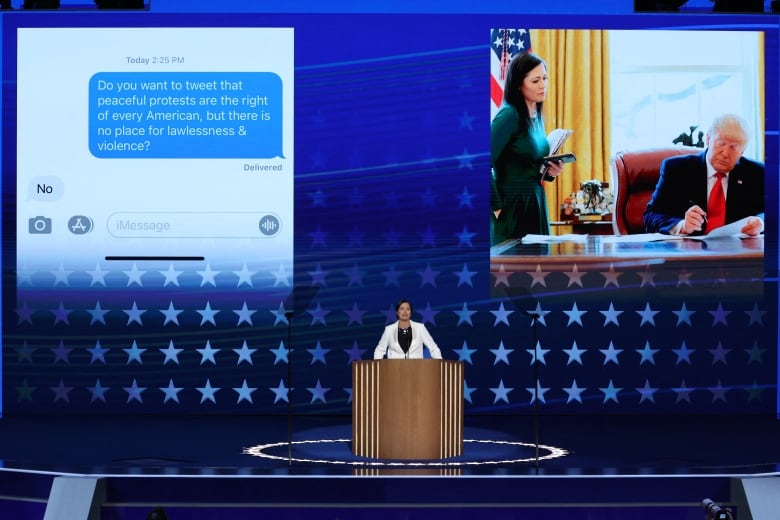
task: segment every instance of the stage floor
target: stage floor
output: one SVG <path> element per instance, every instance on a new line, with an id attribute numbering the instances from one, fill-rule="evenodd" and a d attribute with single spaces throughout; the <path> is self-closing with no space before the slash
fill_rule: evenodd
<path id="1" fill-rule="evenodd" d="M 401 462 L 359 458 L 350 454 L 351 418 L 342 416 L 315 417 L 245 416 L 53 416 L 13 416 L 0 419 L 0 466 L 5 469 L 51 472 L 59 474 L 124 475 L 160 474 L 165 475 L 351 475 L 397 472 L 404 474 L 512 475 L 677 475 L 762 475 L 780 473 L 780 422 L 773 416 L 705 416 L 683 415 L 653 416 L 540 416 L 537 423 L 532 416 L 466 416 L 463 456 L 447 460 Z"/>

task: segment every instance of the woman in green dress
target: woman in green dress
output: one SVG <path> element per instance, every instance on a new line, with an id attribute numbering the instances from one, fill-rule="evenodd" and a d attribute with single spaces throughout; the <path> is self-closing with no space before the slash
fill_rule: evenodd
<path id="1" fill-rule="evenodd" d="M 491 123 L 491 210 L 491 246 L 513 238 L 521 238 L 527 234 L 550 234 L 550 229 L 545 192 L 541 179 L 542 158 L 548 155 L 550 151 L 545 130 L 542 110 L 547 91 L 548 80 L 545 62 L 533 53 L 517 54 L 508 65 L 504 93 L 504 104 Z M 547 163 L 546 175 L 555 179 L 561 172 L 563 165 L 557 162 Z"/>

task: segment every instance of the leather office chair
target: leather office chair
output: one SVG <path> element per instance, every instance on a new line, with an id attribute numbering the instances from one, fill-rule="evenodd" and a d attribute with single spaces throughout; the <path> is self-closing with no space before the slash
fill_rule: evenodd
<path id="1" fill-rule="evenodd" d="M 660 165 L 663 159 L 673 156 L 700 153 L 705 150 L 701 148 L 684 146 L 673 146 L 619 152 L 610 160 L 611 184 L 615 196 L 613 221 L 613 230 L 616 235 L 622 235 L 644 233 L 643 214 L 654 191 L 660 175 Z"/>

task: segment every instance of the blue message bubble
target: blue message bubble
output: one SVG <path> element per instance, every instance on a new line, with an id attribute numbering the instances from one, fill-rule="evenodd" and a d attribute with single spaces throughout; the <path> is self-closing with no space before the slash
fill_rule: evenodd
<path id="1" fill-rule="evenodd" d="M 283 157 L 282 138 L 282 80 L 277 74 L 269 72 L 101 72 L 92 76 L 89 83 L 89 149 L 97 158 L 268 158 Z"/>

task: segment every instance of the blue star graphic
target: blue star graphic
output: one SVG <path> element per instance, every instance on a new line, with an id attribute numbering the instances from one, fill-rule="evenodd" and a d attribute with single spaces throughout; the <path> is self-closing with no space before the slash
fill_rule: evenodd
<path id="1" fill-rule="evenodd" d="M 541 265 L 537 264 L 534 272 L 529 272 L 527 273 L 532 279 L 530 287 L 533 287 L 538 284 L 546 288 L 546 277 L 551 273 L 547 271 L 542 271 Z"/>
<path id="2" fill-rule="evenodd" d="M 202 326 L 208 322 L 216 326 L 215 315 L 222 311 L 218 310 L 212 310 L 211 306 L 208 300 L 204 309 L 195 309 L 201 315 L 201 319 L 200 326 Z"/>
<path id="3" fill-rule="evenodd" d="M 641 279 L 640 288 L 646 285 L 652 287 L 656 286 L 654 278 L 657 274 L 651 271 L 649 265 L 645 272 L 636 273 Z"/>
<path id="4" fill-rule="evenodd" d="M 363 326 L 363 321 L 362 317 L 367 311 L 360 310 L 358 307 L 357 302 L 353 302 L 353 306 L 351 310 L 344 311 L 347 315 L 349 319 L 347 325 L 348 326 L 354 323 Z"/>
<path id="5" fill-rule="evenodd" d="M 745 351 L 748 355 L 748 359 L 747 363 L 751 364 L 755 362 L 760 365 L 763 364 L 763 354 L 768 350 L 759 348 L 757 340 L 755 341 L 751 349 Z"/>
<path id="6" fill-rule="evenodd" d="M 269 349 L 275 356 L 274 365 L 281 361 L 281 362 L 288 363 L 288 356 L 289 350 L 285 348 L 283 341 L 280 341 L 279 347 L 276 349 Z"/>
<path id="7" fill-rule="evenodd" d="M 395 230 L 395 228 L 391 226 L 390 230 L 389 230 L 384 234 L 385 238 L 385 245 L 387 248 L 396 247 L 400 246 L 400 241 L 401 233 Z"/>
<path id="8" fill-rule="evenodd" d="M 608 401 L 611 400 L 619 404 L 618 395 L 622 388 L 616 388 L 614 385 L 612 380 L 610 379 L 608 387 L 604 388 L 598 388 L 604 395 L 604 399 L 602 404 L 604 404 Z"/>
<path id="9" fill-rule="evenodd" d="M 18 363 L 23 363 L 21 362 L 27 361 L 33 363 L 32 354 L 36 349 L 28 345 L 28 341 L 24 340 L 22 346 L 16 348 L 18 355 Z"/>
<path id="10" fill-rule="evenodd" d="M 158 349 L 165 354 L 165 358 L 163 362 L 163 365 L 167 364 L 168 361 L 172 361 L 174 363 L 179 365 L 178 354 L 184 350 L 180 348 L 175 348 L 173 340 L 170 340 L 168 347 L 165 349 Z"/>
<path id="11" fill-rule="evenodd" d="M 458 356 L 458 361 L 465 362 L 469 364 L 473 364 L 471 357 L 472 353 L 476 352 L 477 349 L 469 349 L 466 341 L 464 340 L 462 347 L 459 349 L 452 349 Z"/>
<path id="12" fill-rule="evenodd" d="M 600 272 L 605 279 L 604 288 L 611 284 L 617 286 L 615 287 L 620 287 L 618 279 L 624 272 L 614 271 L 614 265 L 611 263 L 608 272 Z"/>
<path id="13" fill-rule="evenodd" d="M 309 274 L 311 278 L 311 285 L 318 285 L 323 287 L 327 286 L 326 276 L 328 272 L 323 270 L 320 263 L 316 263 L 315 271 L 311 271 L 307 274 Z"/>
<path id="14" fill-rule="evenodd" d="M 439 271 L 433 271 L 430 264 L 428 262 L 424 271 L 417 271 L 421 278 L 421 287 L 424 287 L 427 283 L 434 287 L 436 287 L 436 277 L 439 273 Z"/>
<path id="15" fill-rule="evenodd" d="M 353 395 L 352 390 L 351 388 L 343 388 L 344 392 L 348 395 L 347 404 L 351 404 L 352 402 Z"/>
<path id="16" fill-rule="evenodd" d="M 306 312 L 312 316 L 311 326 L 313 326 L 317 323 L 321 323 L 322 325 L 327 326 L 325 318 L 331 311 L 322 309 L 320 302 L 317 302 L 315 309 L 306 311 Z"/>
<path id="17" fill-rule="evenodd" d="M 128 356 L 127 364 L 129 365 L 132 361 L 136 360 L 139 364 L 143 364 L 142 355 L 147 349 L 140 349 L 136 341 L 134 340 L 130 349 L 122 349 Z"/>
<path id="18" fill-rule="evenodd" d="M 466 185 L 463 190 L 457 197 L 459 202 L 459 207 L 466 207 L 471 208 L 473 207 L 472 202 L 475 196 L 475 195 L 470 193 Z"/>
<path id="19" fill-rule="evenodd" d="M 503 302 L 501 302 L 498 311 L 490 311 L 496 318 L 494 323 L 494 327 L 502 322 L 509 326 L 508 317 L 516 311 L 509 310 L 509 311 L 505 310 Z"/>
<path id="20" fill-rule="evenodd" d="M 91 403 L 97 400 L 101 401 L 104 403 L 106 403 L 105 393 L 111 388 L 102 386 L 101 382 L 99 378 L 97 378 L 95 385 L 91 387 L 87 387 L 91 394 L 90 404 Z"/>
<path id="21" fill-rule="evenodd" d="M 32 393 L 38 388 L 36 387 L 29 386 L 28 382 L 26 378 L 24 378 L 21 386 L 17 386 L 16 389 L 18 393 L 18 402 L 26 401 L 33 402 Z"/>
<path id="22" fill-rule="evenodd" d="M 499 266 L 498 271 L 492 271 L 491 274 L 495 280 L 493 287 L 498 287 L 502 285 L 509 287 L 511 286 L 509 279 L 513 273 L 506 270 L 505 266 L 502 262 Z"/>
<path id="23" fill-rule="evenodd" d="M 475 154 L 470 154 L 467 148 L 465 148 L 462 154 L 456 157 L 459 162 L 458 168 L 463 169 L 465 168 L 470 170 L 473 169 L 472 161 L 476 159 L 479 156 Z"/>
<path id="24" fill-rule="evenodd" d="M 533 404 L 537 398 L 542 403 L 546 403 L 544 395 L 550 389 L 548 388 L 542 387 L 540 381 L 536 381 L 536 387 L 526 388 L 526 389 L 531 395 L 530 404 Z"/>
<path id="25" fill-rule="evenodd" d="M 204 401 L 208 400 L 215 404 L 216 404 L 215 393 L 221 389 L 218 387 L 212 387 L 209 379 L 208 378 L 204 387 L 197 387 L 196 389 L 201 393 L 201 397 L 200 404 L 204 404 Z"/>
<path id="26" fill-rule="evenodd" d="M 640 325 L 640 327 L 646 323 L 650 323 L 653 326 L 655 326 L 654 316 L 661 311 L 655 311 L 650 308 L 649 301 L 643 311 L 635 311 L 640 315 L 642 319 Z"/>
<path id="27" fill-rule="evenodd" d="M 66 286 L 70 286 L 68 278 L 73 271 L 65 270 L 63 265 L 61 262 L 57 271 L 52 271 L 55 277 L 54 286 L 56 286 L 60 283 Z"/>
<path id="28" fill-rule="evenodd" d="M 535 349 L 525 349 L 531 357 L 530 365 L 533 366 L 537 360 L 542 364 L 546 365 L 545 355 L 550 352 L 550 349 L 542 349 L 540 342 L 537 341 Z"/>
<path id="29" fill-rule="evenodd" d="M 127 288 L 133 284 L 137 284 L 141 288 L 143 285 L 141 279 L 144 274 L 146 274 L 146 271 L 139 271 L 136 264 L 134 263 L 130 271 L 124 271 L 124 274 L 128 277 Z"/>
<path id="30" fill-rule="evenodd" d="M 250 404 L 254 404 L 251 395 L 257 389 L 254 387 L 248 387 L 246 379 L 244 379 L 241 387 L 232 389 L 238 394 L 238 396 L 236 404 L 238 404 L 243 400 L 247 400 Z"/>
<path id="31" fill-rule="evenodd" d="M 207 284 L 209 284 L 216 288 L 216 282 L 215 278 L 221 271 L 212 271 L 210 264 L 207 264 L 205 270 L 201 271 L 197 271 L 197 273 L 201 278 L 200 288 Z"/>
<path id="32" fill-rule="evenodd" d="M 245 361 L 251 365 L 253 365 L 252 354 L 258 349 L 250 349 L 246 341 L 244 341 L 241 349 L 232 349 L 238 355 L 238 359 L 236 365 L 238 365 L 243 361 Z"/>
<path id="33" fill-rule="evenodd" d="M 99 322 L 106 326 L 105 315 L 110 311 L 106 310 L 103 310 L 99 301 L 97 301 L 94 310 L 86 310 L 91 316 L 90 326 L 97 322 Z"/>
<path id="34" fill-rule="evenodd" d="M 425 230 L 417 234 L 421 237 L 421 247 L 429 246 L 436 249 L 436 240 L 438 233 L 434 232 L 431 226 L 429 224 Z"/>
<path id="35" fill-rule="evenodd" d="M 256 310 L 250 310 L 248 309 L 246 301 L 244 301 L 241 309 L 234 309 L 233 312 L 238 316 L 238 320 L 236 326 L 240 326 L 242 323 L 246 322 L 248 325 L 253 326 L 251 315 L 255 314 Z"/>
<path id="36" fill-rule="evenodd" d="M 562 349 L 567 354 L 568 358 L 567 365 L 571 364 L 573 362 L 578 362 L 582 367 L 583 363 L 581 357 L 582 353 L 586 353 L 587 349 L 579 349 L 576 341 L 573 341 L 571 349 Z"/>
<path id="37" fill-rule="evenodd" d="M 392 264 L 389 270 L 385 271 L 381 273 L 385 278 L 385 287 L 391 286 L 400 287 L 400 283 L 399 279 L 402 273 L 403 272 L 396 271 L 394 266 Z"/>
<path id="38" fill-rule="evenodd" d="M 728 365 L 727 358 L 726 360 L 727 354 L 733 349 L 727 349 L 723 348 L 722 344 L 719 340 L 715 349 L 708 349 L 713 356 L 712 365 L 722 362 L 724 365 Z"/>
<path id="39" fill-rule="evenodd" d="M 457 288 L 464 284 L 473 287 L 472 278 L 478 273 L 475 271 L 469 271 L 466 263 L 464 263 L 461 271 L 457 272 L 453 272 L 458 278 Z"/>
<path id="40" fill-rule="evenodd" d="M 615 349 L 613 344 L 610 340 L 609 347 L 606 349 L 599 349 L 600 351 L 605 357 L 603 365 L 605 365 L 612 360 L 615 364 L 619 366 L 618 355 L 623 352 L 623 349 Z"/>
<path id="41" fill-rule="evenodd" d="M 723 325 L 728 327 L 727 318 L 731 311 L 724 310 L 721 303 L 719 303 L 717 309 L 714 311 L 708 311 L 713 317 L 713 327 L 719 323 L 723 324 Z"/>
<path id="42" fill-rule="evenodd" d="M 96 284 L 99 284 L 106 287 L 105 276 L 109 271 L 103 271 L 100 266 L 99 262 L 97 262 L 95 271 L 87 271 L 91 278 L 90 287 Z"/>
<path id="43" fill-rule="evenodd" d="M 127 326 L 136 321 L 139 325 L 143 326 L 141 316 L 147 311 L 145 310 L 138 309 L 137 305 L 134 300 L 131 309 L 123 310 L 128 316 Z"/>
<path id="44" fill-rule="evenodd" d="M 202 365 L 209 360 L 213 365 L 216 365 L 215 355 L 220 349 L 213 349 L 208 339 L 204 348 L 195 350 L 201 355 L 200 365 Z"/>
<path id="45" fill-rule="evenodd" d="M 682 363 L 680 362 L 685 362 L 691 365 L 691 361 L 690 357 L 694 350 L 687 347 L 685 341 L 683 341 L 680 349 L 673 349 L 673 351 L 677 356 L 676 365 Z"/>
<path id="46" fill-rule="evenodd" d="M 381 311 L 385 316 L 385 323 L 388 324 L 397 320 L 397 315 L 394 307 L 391 303 L 390 305 L 386 310 L 382 311 Z"/>
<path id="47" fill-rule="evenodd" d="M 468 308 L 467 302 L 464 302 L 461 311 L 452 311 L 459 317 L 458 321 L 457 326 L 459 326 L 463 323 L 467 323 L 469 325 L 474 326 L 470 317 L 478 311 L 470 311 Z"/>
<path id="48" fill-rule="evenodd" d="M 16 310 L 18 316 L 18 320 L 17 325 L 25 322 L 32 324 L 32 316 L 34 312 L 32 308 L 30 308 L 28 302 L 24 301 L 21 307 Z"/>
<path id="49" fill-rule="evenodd" d="M 608 311 L 598 311 L 605 316 L 604 326 L 608 325 L 609 323 L 613 323 L 619 327 L 618 316 L 624 312 L 615 310 L 614 306 L 612 302 L 610 302 Z"/>
<path id="50" fill-rule="evenodd" d="M 55 317 L 54 324 L 61 322 L 66 323 L 64 324 L 69 325 L 68 316 L 72 310 L 64 308 L 64 303 L 60 301 L 58 308 L 51 311 Z"/>
<path id="51" fill-rule="evenodd" d="M 578 387 L 576 380 L 577 379 L 573 379 L 570 387 L 564 387 L 563 390 L 568 394 L 567 404 L 575 400 L 581 404 L 582 404 L 581 394 L 587 389 Z"/>
<path id="52" fill-rule="evenodd" d="M 437 202 L 438 195 L 428 186 L 424 192 L 420 194 L 421 204 L 422 207 L 435 208 L 437 207 L 436 200 Z"/>
<path id="53" fill-rule="evenodd" d="M 578 308 L 576 301 L 574 301 L 571 311 L 563 311 L 569 318 L 567 325 L 568 328 L 572 323 L 576 323 L 583 327 L 581 317 L 588 312 L 586 311 L 580 311 Z"/>
<path id="54" fill-rule="evenodd" d="M 364 285 L 363 278 L 365 276 L 365 272 L 361 270 L 357 264 L 353 264 L 352 268 L 344 273 L 347 273 L 348 280 L 347 287 L 357 286 L 361 287 Z"/>
<path id="55" fill-rule="evenodd" d="M 174 270 L 173 264 L 169 264 L 168 271 L 159 271 L 164 276 L 164 280 L 163 287 L 167 286 L 168 284 L 172 284 L 178 287 L 179 283 L 178 277 L 182 274 L 182 271 L 178 271 Z"/>
<path id="56" fill-rule="evenodd" d="M 246 263 L 244 263 L 240 271 L 232 271 L 238 278 L 236 287 L 240 287 L 242 284 L 246 284 L 250 287 L 254 287 L 253 286 L 252 278 L 255 273 L 248 270 Z"/>
<path id="57" fill-rule="evenodd" d="M 659 389 L 657 388 L 651 387 L 647 378 L 644 387 L 638 388 L 635 389 L 640 393 L 641 397 L 640 400 L 640 404 L 646 400 L 655 403 L 654 397 L 654 393 Z"/>
<path id="58" fill-rule="evenodd" d="M 494 393 L 495 397 L 493 403 L 494 404 L 501 400 L 509 404 L 508 393 L 515 389 L 511 387 L 505 387 L 502 379 L 501 379 L 498 387 L 493 387 L 489 389 Z"/>
<path id="59" fill-rule="evenodd" d="M 70 403 L 68 393 L 74 388 L 65 386 L 63 379 L 60 379 L 58 386 L 50 388 L 55 394 L 53 403 L 59 401 L 57 400 L 62 400 L 68 403 Z"/>
<path id="60" fill-rule="evenodd" d="M 587 273 L 578 271 L 578 265 L 574 264 L 571 272 L 565 272 L 564 274 L 568 277 L 569 281 L 567 287 L 570 287 L 575 284 L 583 287 L 582 277 Z"/>
<path id="61" fill-rule="evenodd" d="M 464 400 L 468 401 L 468 402 L 473 404 L 472 398 L 471 395 L 476 389 L 476 388 L 469 387 L 469 386 L 466 380 L 464 380 Z"/>
<path id="62" fill-rule="evenodd" d="M 69 353 L 74 349 L 66 348 L 63 340 L 60 341 L 56 349 L 53 350 L 54 355 L 54 359 L 53 363 L 57 363 L 59 360 L 69 365 Z"/>
<path id="63" fill-rule="evenodd" d="M 326 404 L 327 404 L 325 394 L 331 389 L 326 387 L 322 387 L 319 379 L 318 378 L 315 387 L 307 387 L 307 391 L 308 391 L 312 394 L 312 398 L 309 404 L 313 404 L 317 399 Z"/>
<path id="64" fill-rule="evenodd" d="M 714 387 L 710 387 L 709 390 L 713 395 L 712 400 L 713 405 L 717 401 L 723 401 L 725 404 L 727 401 L 726 394 L 729 389 L 723 386 L 721 381 L 719 378 L 717 385 Z"/>
<path id="65" fill-rule="evenodd" d="M 545 316 L 552 311 L 542 310 L 541 305 L 538 301 L 536 307 L 529 315 L 532 319 L 531 324 L 532 327 L 534 324 L 534 320 L 540 324 L 546 326 Z"/>
<path id="66" fill-rule="evenodd" d="M 754 380 L 753 384 L 749 387 L 745 389 L 748 395 L 748 403 L 752 402 L 752 401 L 756 400 L 760 402 L 762 401 L 762 388 L 758 385 L 757 381 Z"/>
<path id="67" fill-rule="evenodd" d="M 274 283 L 274 287 L 281 285 L 286 287 L 290 287 L 290 283 L 289 279 L 290 275 L 286 270 L 284 265 L 280 263 L 278 270 L 271 273 L 275 279 Z"/>
<path id="68" fill-rule="evenodd" d="M 432 309 L 430 303 L 431 302 L 427 302 L 425 307 L 420 313 L 422 317 L 422 322 L 431 324 L 436 325 L 435 317 L 439 312 Z"/>
<path id="69" fill-rule="evenodd" d="M 127 403 L 129 403 L 134 400 L 136 400 L 143 405 L 143 401 L 141 395 L 146 389 L 146 387 L 140 387 L 138 386 L 135 378 L 134 378 L 130 387 L 122 387 L 127 392 L 128 396 Z"/>
<path id="70" fill-rule="evenodd" d="M 311 354 L 312 358 L 310 365 L 316 364 L 314 363 L 318 361 L 323 364 L 328 365 L 325 356 L 331 350 L 322 348 L 321 343 L 318 341 L 314 349 L 306 349 Z"/>
<path id="71" fill-rule="evenodd" d="M 691 400 L 690 395 L 693 390 L 692 388 L 688 388 L 684 379 L 682 379 L 680 387 L 671 389 L 677 394 L 675 405 L 681 401 L 685 401 L 691 404 Z"/>
<path id="72" fill-rule="evenodd" d="M 286 402 L 290 402 L 289 401 L 288 395 L 289 391 L 285 386 L 283 380 L 280 379 L 278 387 L 268 387 L 275 395 L 274 404 L 276 404 L 280 399 Z"/>
<path id="73" fill-rule="evenodd" d="M 162 387 L 158 388 L 165 394 L 163 404 L 171 400 L 176 401 L 174 402 L 179 403 L 178 393 L 183 389 L 180 387 L 175 387 L 172 379 L 170 379 L 167 387 Z"/>
<path id="74" fill-rule="evenodd" d="M 175 308 L 173 303 L 174 302 L 170 301 L 169 306 L 167 310 L 159 310 L 165 317 L 163 325 L 164 326 L 171 322 L 178 326 L 179 325 L 178 316 L 184 310 L 179 310 Z"/>
<path id="75" fill-rule="evenodd" d="M 647 361 L 648 362 L 653 365 L 655 365 L 654 355 L 660 350 L 658 349 L 652 349 L 648 340 L 645 346 L 642 350 L 637 349 L 637 353 L 641 355 L 641 359 L 639 363 L 641 365 Z"/>
<path id="76" fill-rule="evenodd" d="M 460 118 L 460 124 L 459 128 L 464 129 L 473 130 L 472 125 L 473 119 L 474 121 L 474 116 L 472 116 L 467 112 L 464 111 Z"/>
<path id="77" fill-rule="evenodd" d="M 347 364 L 350 365 L 355 361 L 361 361 L 363 353 L 368 349 L 361 349 L 359 348 L 357 340 L 355 340 L 351 349 L 345 350 L 348 355 Z"/>
<path id="78" fill-rule="evenodd" d="M 681 311 L 672 311 L 678 318 L 676 326 L 680 326 L 682 323 L 686 323 L 690 326 L 692 326 L 691 319 L 692 315 L 697 311 L 689 311 L 686 306 L 684 301 L 680 310 Z"/>
<path id="79" fill-rule="evenodd" d="M 473 247 L 472 239 L 476 236 L 476 232 L 470 232 L 465 224 L 461 232 L 455 234 L 455 237 L 458 238 L 458 246 L 462 246 Z"/>
<path id="80" fill-rule="evenodd" d="M 760 326 L 763 326 L 763 315 L 768 312 L 759 309 L 757 303 L 754 302 L 754 306 L 752 310 L 746 311 L 744 312 L 749 316 L 749 320 L 748 327 L 754 323 Z"/>
<path id="81" fill-rule="evenodd" d="M 508 355 L 512 353 L 514 349 L 506 349 L 504 346 L 503 341 L 501 341 L 498 349 L 489 349 L 495 355 L 494 366 L 498 364 L 501 361 L 505 362 L 507 365 L 511 365 L 508 359 Z"/>
<path id="82" fill-rule="evenodd" d="M 314 232 L 310 232 L 309 235 L 311 238 L 311 247 L 313 248 L 317 246 L 327 247 L 326 240 L 328 233 L 322 230 L 320 224 L 318 224 L 316 229 Z"/>
<path id="83" fill-rule="evenodd" d="M 105 354 L 111 349 L 106 349 L 101 346 L 100 340 L 97 340 L 95 347 L 86 349 L 91 355 L 90 364 L 99 361 L 106 365 Z"/>
<path id="84" fill-rule="evenodd" d="M 286 314 L 286 310 L 283 303 L 282 301 L 279 306 L 278 310 L 269 310 L 275 317 L 274 328 L 277 324 L 282 323 L 286 325 L 289 323 Z"/>

